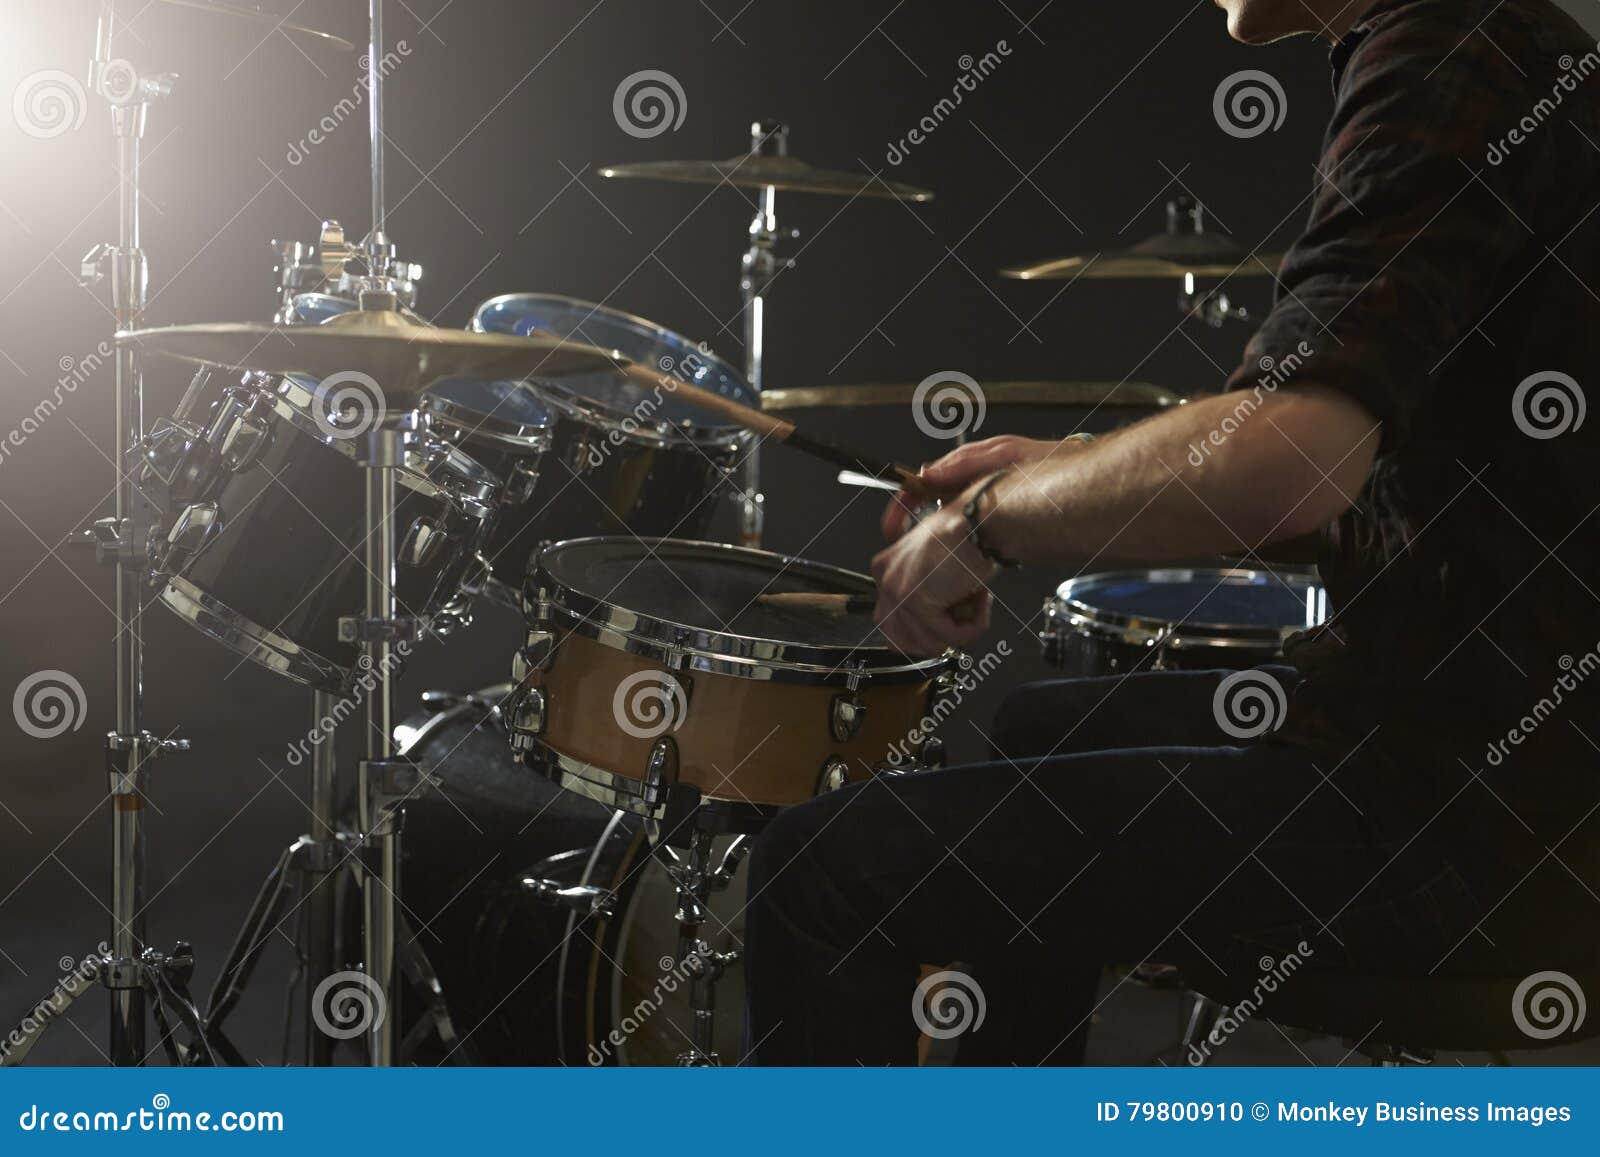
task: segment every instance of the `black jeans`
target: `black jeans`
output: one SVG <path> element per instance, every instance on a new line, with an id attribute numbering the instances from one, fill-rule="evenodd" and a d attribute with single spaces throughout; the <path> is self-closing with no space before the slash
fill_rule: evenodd
<path id="1" fill-rule="evenodd" d="M 787 810 L 759 837 L 752 854 L 747 935 L 750 1041 L 760 1064 L 916 1063 L 918 979 L 931 966 L 970 974 L 970 1023 L 982 1006 L 982 1022 L 958 1038 L 960 1063 L 1080 1063 L 1102 965 L 1156 960 L 1248 983 L 1293 951 L 1305 963 L 1425 974 L 1458 951 L 1500 896 L 1476 896 L 1448 843 L 1384 788 L 1394 769 L 1363 746 L 1342 755 L 1229 737 L 1219 726 L 1212 699 L 1225 672 L 1177 672 L 1033 684 L 1013 693 L 994 722 L 995 762 L 869 781 Z M 1288 691 L 1296 677 L 1290 668 L 1266 668 Z M 944 1029 L 935 1010 L 925 1021 Z"/>

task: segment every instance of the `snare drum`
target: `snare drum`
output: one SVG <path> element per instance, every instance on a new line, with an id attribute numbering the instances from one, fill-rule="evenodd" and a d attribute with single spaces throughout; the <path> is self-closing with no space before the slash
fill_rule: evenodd
<path id="1" fill-rule="evenodd" d="M 155 552 L 161 601 L 188 622 L 241 655 L 301 683 L 336 692 L 350 686 L 359 645 L 339 640 L 338 620 L 364 609 L 365 476 L 357 462 L 358 432 L 342 430 L 336 417 L 318 412 L 314 386 L 300 379 L 253 374 L 226 388 L 184 447 L 177 475 L 184 481 L 171 530 Z M 403 615 L 427 620 L 441 634 L 465 611 L 461 589 L 483 569 L 477 554 L 500 487 L 499 478 L 458 449 L 426 435 L 406 453 L 405 468 L 396 472 L 400 498 L 396 514 L 399 561 L 394 589 Z"/>
<path id="2" fill-rule="evenodd" d="M 1326 593 L 1315 572 L 1238 569 L 1170 568 L 1120 571 L 1080 576 L 1062 584 L 1045 606 L 1045 624 L 1040 634 L 1047 660 L 1075 675 L 1117 674 L 1137 670 L 1248 668 L 1281 659 L 1284 641 L 1293 633 L 1321 624 L 1327 617 Z"/>
<path id="3" fill-rule="evenodd" d="M 602 533 L 695 538 L 707 532 L 728 477 L 751 442 L 748 432 L 721 424 L 667 391 L 643 387 L 620 373 L 610 370 L 524 384 L 472 381 L 442 382 L 430 391 L 435 426 L 511 482 L 487 552 L 502 590 L 520 591 L 528 556 L 539 543 Z M 754 407 L 759 397 L 729 363 L 664 327 L 606 307 L 555 295 L 517 294 L 494 298 L 477 308 L 471 327 L 477 331 L 523 335 L 548 333 L 612 349 L 675 378 Z"/>
<path id="4" fill-rule="evenodd" d="M 508 712 L 515 746 L 528 764 L 573 790 L 637 814 L 660 817 L 673 788 L 694 788 L 700 800 L 727 816 L 730 828 L 882 771 L 933 762 L 931 703 L 951 665 L 947 658 L 911 660 L 888 648 L 867 614 L 794 609 L 761 603 L 765 593 L 871 594 L 869 577 L 749 548 L 691 541 L 590 538 L 547 546 L 531 562 L 524 595 L 530 630 L 512 670 L 519 689 Z"/>

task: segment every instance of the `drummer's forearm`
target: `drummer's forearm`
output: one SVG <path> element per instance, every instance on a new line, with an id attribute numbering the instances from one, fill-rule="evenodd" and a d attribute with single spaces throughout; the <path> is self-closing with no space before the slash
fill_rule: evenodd
<path id="1" fill-rule="evenodd" d="M 997 553 L 1019 561 L 1057 561 L 1096 558 L 1155 562 L 1260 546 L 1316 531 L 1352 504 L 1369 473 L 1377 443 L 1377 423 L 1347 395 L 1323 387 L 1305 386 L 1261 399 L 1241 413 L 1241 402 L 1249 393 L 1232 393 L 1193 402 L 1135 426 L 1078 454 L 1055 456 L 1001 479 L 984 503 L 983 541 Z"/>

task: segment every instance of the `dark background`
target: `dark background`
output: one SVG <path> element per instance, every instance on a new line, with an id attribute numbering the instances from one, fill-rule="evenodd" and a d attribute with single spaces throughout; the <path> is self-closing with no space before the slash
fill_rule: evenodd
<path id="1" fill-rule="evenodd" d="M 737 273 L 752 204 L 738 191 L 598 180 L 592 168 L 609 160 L 728 156 L 744 150 L 752 118 L 777 115 L 792 124 L 791 151 L 820 165 L 873 170 L 938 191 L 929 206 L 779 196 L 780 223 L 803 233 L 770 301 L 768 387 L 918 379 L 953 369 L 978 378 L 1138 379 L 1188 391 L 1214 386 L 1233 368 L 1249 330 L 1180 323 L 1173 285 L 1140 283 L 1018 284 L 992 275 L 1000 264 L 1128 243 L 1161 227 L 1163 200 L 1185 190 L 1208 206 L 1213 224 L 1253 248 L 1281 248 L 1303 219 L 1330 94 L 1323 46 L 1307 38 L 1259 50 L 1233 44 L 1210 1 L 1153 3 L 708 0 L 413 0 L 389 5 L 389 38 L 411 47 L 387 86 L 390 230 L 406 258 L 425 264 L 419 308 L 442 325 L 462 325 L 482 299 L 516 290 L 566 293 L 642 314 L 740 360 Z M 108 365 L 0 467 L 0 699 L 40 668 L 67 670 L 86 688 L 88 719 L 56 740 L 31 740 L 0 710 L 0 1019 L 11 1020 L 55 983 L 60 956 L 81 956 L 104 936 L 108 846 L 101 735 L 112 723 L 110 574 L 61 545 L 68 533 L 109 511 L 112 383 Z M 176 94 L 153 109 L 147 138 L 145 244 L 152 270 L 148 324 L 269 318 L 274 305 L 269 238 L 314 239 L 321 218 L 340 218 L 356 238 L 368 227 L 364 111 L 347 119 L 298 166 L 286 154 L 355 84 L 355 58 L 303 53 L 280 36 L 187 10 L 138 3 L 116 55 L 181 74 Z M 192 739 L 194 752 L 161 765 L 152 798 L 153 942 L 196 939 L 206 979 L 263 870 L 304 824 L 303 772 L 285 767 L 283 750 L 307 726 L 308 694 L 232 657 L 156 606 L 147 617 L 147 727 Z M 79 129 L 41 141 L 0 115 L 0 431 L 14 428 L 55 385 L 63 358 L 84 359 L 113 329 L 104 294 L 75 284 L 79 256 L 116 233 L 114 151 L 106 111 L 92 100 Z M 859 569 L 867 564 L 879 502 L 832 487 L 825 471 L 777 450 L 767 454 L 769 545 Z M 0 0 L 0 96 L 43 68 L 82 75 L 93 44 L 94 5 L 84 0 Z M 518 633 L 516 617 L 487 609 L 471 631 L 418 656 L 404 689 L 468 688 L 501 679 Z M 688 96 L 682 128 L 646 141 L 623 134 L 612 116 L 612 94 L 623 77 L 646 68 L 674 74 Z M 1221 132 L 1211 101 L 1221 79 L 1245 67 L 1271 71 L 1288 95 L 1282 129 L 1244 141 Z M 997 678 L 1009 684 L 1037 673 L 1034 611 L 1062 575 L 1036 572 L 1010 579 L 995 628 L 1017 655 Z M 965 55 L 980 57 L 1004 39 L 1013 54 L 899 167 L 885 155 L 952 88 Z M 1144 1060 L 1173 1033 L 1165 1004 L 1138 1013 L 1122 998 L 1102 1011 L 1124 1031 L 1101 1035 L 1102 1059 Z M 864 444 L 923 459 L 942 452 L 900 412 L 821 418 Z M 40 1060 L 94 1062 L 103 1041 L 104 999 L 93 993 L 37 1055 Z M 362 42 L 365 5 L 353 0 L 307 0 L 294 17 Z M 995 408 L 980 432 L 1064 432 L 1070 418 Z M 169 414 L 186 376 L 154 366 L 148 380 L 148 415 Z M 1261 1025 L 1240 1058 L 1299 1063 L 1295 1050 Z M 248 1047 L 270 1060 L 271 988 L 255 996 Z M 958 755 L 979 751 L 986 704 L 950 729 Z M 1266 307 L 1269 282 L 1229 286 L 1253 311 Z"/>

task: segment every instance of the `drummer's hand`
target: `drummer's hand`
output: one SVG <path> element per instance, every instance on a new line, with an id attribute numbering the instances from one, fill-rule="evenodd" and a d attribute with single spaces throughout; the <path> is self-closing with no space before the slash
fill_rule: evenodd
<path id="1" fill-rule="evenodd" d="M 1072 452 L 1082 447 L 1082 441 L 1056 441 L 1029 439 L 1013 435 L 1002 435 L 963 445 L 939 459 L 922 467 L 919 475 L 934 493 L 956 495 L 977 480 L 1004 468 L 1035 463 L 1054 453 Z M 905 532 L 911 513 L 919 504 L 918 500 L 902 492 L 892 498 L 881 519 L 881 528 L 886 540 L 893 542 Z"/>
<path id="2" fill-rule="evenodd" d="M 930 516 L 873 558 L 871 571 L 879 586 L 875 619 L 890 644 L 910 655 L 938 655 L 951 646 L 965 647 L 976 642 L 989 627 L 993 602 L 985 584 L 999 568 L 983 557 L 968 538 L 966 523 L 959 511 L 949 507 Z"/>

